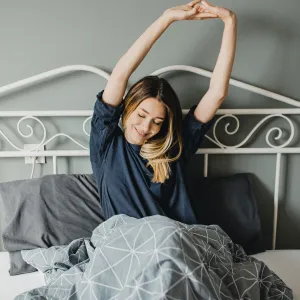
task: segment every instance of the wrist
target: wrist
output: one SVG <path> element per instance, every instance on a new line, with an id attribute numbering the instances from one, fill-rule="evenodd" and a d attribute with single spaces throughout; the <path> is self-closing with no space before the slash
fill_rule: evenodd
<path id="1" fill-rule="evenodd" d="M 172 23 L 176 21 L 177 20 L 175 20 L 171 17 L 168 15 L 168 11 L 165 11 L 159 18 L 164 25 L 167 26 L 171 25 Z"/>
<path id="2" fill-rule="evenodd" d="M 235 24 L 237 20 L 236 15 L 232 12 L 230 12 L 230 15 L 222 19 L 222 20 L 226 26 L 227 23 L 228 24 Z"/>

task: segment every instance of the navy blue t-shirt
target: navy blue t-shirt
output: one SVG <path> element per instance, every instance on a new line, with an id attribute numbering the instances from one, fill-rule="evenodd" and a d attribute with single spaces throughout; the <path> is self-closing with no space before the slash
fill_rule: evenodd
<path id="1" fill-rule="evenodd" d="M 184 179 L 184 168 L 191 157 L 198 149 L 206 133 L 212 124 L 212 120 L 207 123 L 201 123 L 194 116 L 195 105 L 190 109 L 183 122 L 183 152 L 180 158 L 176 161 L 169 164 L 172 171 L 170 178 L 163 183 L 152 183 L 153 171 L 151 167 L 145 167 L 148 161 L 140 156 L 140 152 L 141 146 L 129 143 L 126 139 L 122 130 L 118 125 L 120 117 L 124 109 L 124 101 L 121 102 L 119 106 L 114 107 L 102 101 L 102 96 L 104 89 L 97 96 L 91 123 L 90 148 L 90 157 L 92 168 L 96 181 L 105 220 L 116 214 L 125 214 L 136 218 L 140 218 L 157 214 L 167 216 L 175 220 L 188 224 L 196 224 L 197 222 L 186 187 Z"/>

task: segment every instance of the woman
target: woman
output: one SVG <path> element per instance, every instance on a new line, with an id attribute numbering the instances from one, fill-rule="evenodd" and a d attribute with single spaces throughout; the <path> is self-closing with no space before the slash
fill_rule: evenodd
<path id="1" fill-rule="evenodd" d="M 117 214 L 124 214 L 137 218 L 158 214 L 163 215 L 187 224 L 196 224 L 197 220 L 184 182 L 184 167 L 199 147 L 205 134 L 210 127 L 214 115 L 226 97 L 235 53 L 236 37 L 236 17 L 230 10 L 220 7 L 213 6 L 205 1 L 196 0 L 184 5 L 167 9 L 137 40 L 119 61 L 116 65 L 104 90 L 98 94 L 91 123 L 90 150 L 90 156 L 93 172 L 96 180 L 105 219 Z M 183 122 L 180 103 L 176 94 L 168 82 L 164 79 L 153 76 L 146 76 L 132 86 L 123 100 L 123 96 L 130 76 L 141 62 L 155 42 L 173 22 L 181 20 L 201 20 L 219 17 L 224 23 L 224 30 L 222 43 L 219 56 L 211 79 L 209 89 L 201 100 L 199 104 L 192 107 Z M 124 132 L 118 126 L 120 115 Z"/>

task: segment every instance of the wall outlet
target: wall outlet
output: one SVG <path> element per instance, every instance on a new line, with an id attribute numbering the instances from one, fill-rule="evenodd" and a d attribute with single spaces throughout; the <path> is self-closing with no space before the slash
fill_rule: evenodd
<path id="1" fill-rule="evenodd" d="M 46 162 L 45 157 L 46 156 L 37 157 L 37 158 L 35 162 L 37 164 L 44 164 Z M 40 144 L 24 144 L 24 150 L 32 149 L 38 146 Z M 32 164 L 34 159 L 34 157 L 25 157 L 25 164 Z M 45 145 L 44 145 L 42 146 L 41 146 L 37 149 L 34 151 L 41 151 L 45 150 Z"/>

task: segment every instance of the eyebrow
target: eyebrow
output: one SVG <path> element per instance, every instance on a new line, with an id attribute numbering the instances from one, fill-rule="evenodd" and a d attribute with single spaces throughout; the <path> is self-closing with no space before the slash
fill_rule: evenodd
<path id="1" fill-rule="evenodd" d="M 150 113 L 145 110 L 146 109 L 140 108 L 140 109 L 142 110 L 148 114 Z M 164 118 L 160 117 L 155 117 L 158 118 L 162 120 L 164 120 Z"/>

